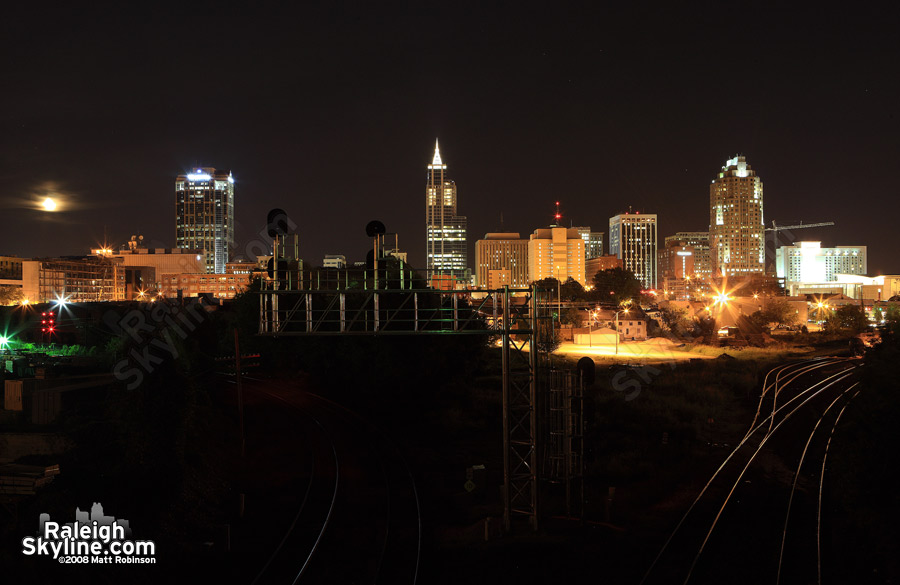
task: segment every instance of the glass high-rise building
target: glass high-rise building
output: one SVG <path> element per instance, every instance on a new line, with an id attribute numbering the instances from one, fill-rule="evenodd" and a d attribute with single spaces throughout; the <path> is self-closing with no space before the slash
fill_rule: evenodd
<path id="1" fill-rule="evenodd" d="M 207 273 L 224 274 L 234 243 L 234 180 L 230 171 L 218 171 L 214 168 L 194 168 L 188 173 L 177 177 L 175 182 L 176 200 L 176 247 L 202 251 Z"/>
<path id="2" fill-rule="evenodd" d="M 467 260 L 467 218 L 457 214 L 457 190 L 455 182 L 449 179 L 446 172 L 447 166 L 442 161 L 437 140 L 432 163 L 427 166 L 426 195 L 426 269 L 429 280 L 434 281 L 435 277 L 452 277 L 457 282 L 468 283 L 469 275 Z"/>
<path id="3" fill-rule="evenodd" d="M 625 213 L 609 218 L 609 253 L 622 260 L 623 268 L 631 271 L 645 288 L 653 289 L 657 287 L 657 214 Z"/>
<path id="4" fill-rule="evenodd" d="M 589 226 L 576 227 L 585 244 L 585 260 L 596 258 L 603 256 L 603 240 L 604 232 L 593 232 Z"/>
<path id="5" fill-rule="evenodd" d="M 738 276 L 765 273 L 765 233 L 763 215 L 763 183 L 747 163 L 744 156 L 737 156 L 728 160 L 710 186 L 710 244 L 713 276 Z"/>

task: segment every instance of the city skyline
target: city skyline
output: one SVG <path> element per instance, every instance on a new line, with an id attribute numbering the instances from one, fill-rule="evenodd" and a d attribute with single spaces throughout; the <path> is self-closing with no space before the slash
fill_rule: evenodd
<path id="1" fill-rule="evenodd" d="M 196 38 L 175 40 L 163 35 L 170 15 L 162 11 L 66 9 L 41 19 L 41 28 L 25 26 L 35 19 L 27 7 L 15 7 L 1 26 L 9 91 L 3 95 L 0 253 L 31 257 L 82 254 L 108 237 L 115 244 L 142 233 L 150 246 L 175 247 L 171 226 L 171 177 L 200 164 L 233 169 L 239 199 L 235 224 L 238 247 L 257 238 L 270 208 L 283 207 L 298 225 L 303 259 L 315 263 L 334 252 L 361 260 L 369 244 L 363 228 L 372 219 L 382 220 L 416 268 L 425 267 L 420 165 L 436 135 L 452 157 L 454 181 L 464 186 L 463 211 L 469 218 L 469 256 L 474 258 L 474 240 L 489 232 L 514 231 L 526 234 L 553 222 L 552 202 L 562 202 L 563 224 L 603 230 L 608 218 L 631 207 L 659 216 L 659 236 L 708 229 L 708 185 L 724 159 L 745 155 L 766 182 L 766 222 L 835 221 L 834 227 L 803 230 L 795 239 L 822 241 L 824 246 L 867 245 L 870 274 L 900 272 L 889 225 L 897 206 L 892 171 L 898 152 L 893 105 L 900 96 L 897 79 L 883 74 L 896 55 L 886 23 L 862 13 L 806 12 L 784 8 L 772 15 L 746 6 L 714 11 L 673 6 L 652 13 L 628 7 L 554 13 L 524 6 L 512 22 L 503 10 L 485 8 L 477 14 L 427 7 L 391 14 L 384 23 L 380 11 L 360 12 L 354 21 L 326 7 L 310 9 L 302 20 L 279 14 L 216 12 L 199 22 Z M 228 71 L 236 88 L 210 97 L 184 90 L 183 83 L 210 68 Z M 411 24 L 439 13 L 448 26 L 446 38 L 427 35 Z M 236 39 L 211 53 L 204 39 L 224 28 Z M 34 207 L 50 193 L 59 196 L 60 208 L 51 214 Z M 755 30 L 736 30 L 725 24 L 739 17 L 753 19 Z M 295 62 L 303 64 L 296 74 L 283 74 Z M 763 30 L 768 43 L 750 42 Z"/>

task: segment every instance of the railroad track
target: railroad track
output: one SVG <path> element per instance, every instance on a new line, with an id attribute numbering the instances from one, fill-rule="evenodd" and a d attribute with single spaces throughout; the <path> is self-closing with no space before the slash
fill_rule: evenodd
<path id="1" fill-rule="evenodd" d="M 310 479 L 293 522 L 254 580 L 254 585 L 272 583 L 416 583 L 419 575 L 422 535 L 420 503 L 414 477 L 400 450 L 385 433 L 364 418 L 336 403 L 318 395 L 285 388 L 273 388 L 270 382 L 249 378 L 254 390 L 280 403 L 311 423 L 310 439 L 315 442 Z"/>
<path id="2" fill-rule="evenodd" d="M 832 436 L 840 416 L 856 389 L 855 370 L 860 361 L 840 358 L 825 358 L 792 363 L 774 368 L 764 378 L 756 414 L 745 436 L 718 468 L 674 528 L 645 574 L 642 583 L 740 583 L 821 582 L 821 499 L 826 443 L 823 432 L 830 427 Z M 818 498 L 810 502 L 807 496 L 812 479 L 804 474 L 820 456 L 823 461 L 819 477 L 815 478 Z M 809 509 L 818 514 L 809 519 Z"/>

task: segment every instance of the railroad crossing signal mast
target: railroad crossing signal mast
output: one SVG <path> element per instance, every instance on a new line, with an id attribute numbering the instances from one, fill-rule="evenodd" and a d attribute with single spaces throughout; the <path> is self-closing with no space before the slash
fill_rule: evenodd
<path id="1" fill-rule="evenodd" d="M 360 288 L 301 289 L 297 286 L 303 279 L 287 270 L 274 272 L 263 281 L 260 293 L 260 335 L 273 336 L 420 335 L 474 335 L 499 337 L 502 357 L 502 420 L 504 480 L 504 526 L 508 531 L 526 524 L 537 531 L 541 506 L 541 480 L 566 481 L 567 493 L 571 476 L 580 475 L 580 466 L 570 464 L 581 459 L 579 436 L 580 423 L 574 424 L 572 415 L 565 410 L 573 404 L 580 404 L 580 390 L 573 392 L 570 381 L 559 381 L 565 388 L 551 397 L 552 382 L 549 357 L 553 338 L 551 292 L 534 288 L 479 291 L 479 298 L 473 298 L 468 292 L 425 288 Z M 362 282 L 390 283 L 386 264 L 375 257 L 372 274 L 363 276 Z M 367 230 L 369 237 L 378 238 L 385 229 L 380 224 L 376 230 Z M 374 250 L 377 257 L 381 253 L 376 243 Z"/>

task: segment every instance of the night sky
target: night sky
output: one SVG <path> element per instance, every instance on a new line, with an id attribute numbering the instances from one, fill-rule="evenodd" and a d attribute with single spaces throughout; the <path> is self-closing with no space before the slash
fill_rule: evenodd
<path id="1" fill-rule="evenodd" d="M 101 7 L 86 3 L 5 7 L 0 23 L 0 253 L 29 257 L 85 253 L 105 237 L 115 245 L 138 233 L 152 246 L 174 246 L 174 177 L 196 164 L 234 171 L 238 253 L 252 245 L 271 207 L 283 207 L 298 225 L 303 259 L 318 266 L 326 252 L 361 260 L 370 245 L 363 228 L 370 219 L 383 221 L 418 268 L 424 264 L 424 186 L 436 136 L 458 190 L 460 213 L 469 216 L 470 266 L 474 268 L 474 241 L 501 228 L 526 234 L 551 222 L 555 201 L 560 200 L 565 221 L 608 232 L 608 217 L 629 208 L 659 215 L 660 239 L 679 230 L 708 230 L 709 184 L 727 158 L 742 153 L 764 182 L 765 222 L 835 221 L 835 227 L 797 231 L 796 238 L 869 247 L 869 274 L 900 273 L 897 245 L 900 77 L 896 16 L 860 2 L 829 13 L 821 2 L 802 8 L 756 8 L 747 3 L 621 7 L 562 7 L 515 2 L 491 5 L 451 2 L 397 7 L 384 3 L 298 3 L 282 10 L 255 5 L 144 2 Z M 33 209 L 39 194 L 60 193 L 64 210 L 51 214 Z"/>

